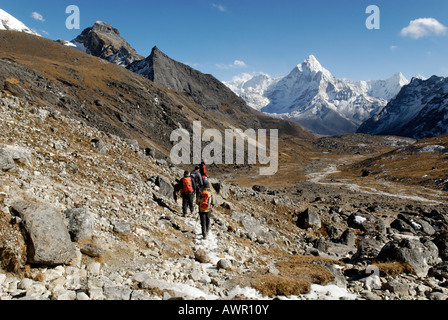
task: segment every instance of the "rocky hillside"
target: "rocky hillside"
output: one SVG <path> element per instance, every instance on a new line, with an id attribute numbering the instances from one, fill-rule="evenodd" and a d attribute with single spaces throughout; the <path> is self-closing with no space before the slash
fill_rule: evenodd
<path id="1" fill-rule="evenodd" d="M 248 188 L 211 178 L 218 201 L 215 209 L 211 237 L 203 241 L 196 215 L 180 216 L 180 201 L 173 195 L 173 185 L 183 172 L 164 161 L 147 155 L 134 143 L 91 127 L 87 123 L 64 115 L 54 107 L 29 103 L 3 91 L 0 106 L 0 174 L 0 252 L 2 267 L 0 274 L 0 299 L 64 299 L 93 300 L 166 299 L 180 297 L 191 299 L 254 299 L 295 295 L 299 299 L 343 298 L 348 299 L 447 299 L 446 279 L 447 204 L 441 202 L 397 198 L 391 202 L 391 196 L 346 189 L 341 190 L 340 181 L 330 180 L 329 171 L 318 170 L 292 188 L 273 189 L 260 185 Z M 372 265 L 379 271 L 369 277 Z"/>
<path id="2" fill-rule="evenodd" d="M 1 299 L 158 299 L 174 297 L 219 299 L 270 296 L 278 294 L 300 294 L 309 292 L 311 283 L 326 284 L 335 280 L 337 261 L 300 255 L 313 246 L 306 244 L 315 237 L 299 232 L 291 217 L 277 219 L 277 214 L 289 214 L 296 205 L 292 200 L 278 206 L 274 196 L 211 179 L 218 198 L 214 214 L 213 235 L 205 242 L 199 234 L 198 218 L 194 215 L 184 218 L 180 216 L 180 206 L 173 192 L 173 185 L 182 172 L 164 161 L 148 157 L 134 144 L 88 126 L 85 122 L 62 115 L 56 108 L 28 103 L 16 97 L 3 93 L 1 100 L 1 200 L 0 247 L 2 268 L 12 273 L 0 273 Z M 304 277 L 299 281 L 295 280 L 283 293 L 274 287 L 293 277 L 296 272 Z M 271 280 L 265 284 L 266 271 Z M 288 265 L 293 263 L 294 270 L 290 271 Z"/>
<path id="3" fill-rule="evenodd" d="M 170 136 L 173 129 L 184 128 L 192 132 L 193 121 L 201 121 L 203 129 L 213 128 L 223 132 L 227 128 L 279 129 L 279 135 L 293 136 L 313 140 L 314 136 L 296 124 L 286 121 L 271 118 L 246 106 L 243 101 L 227 89 L 231 94 L 225 94 L 224 100 L 205 90 L 208 99 L 217 99 L 220 107 L 210 110 L 196 103 L 189 93 L 170 90 L 120 66 L 110 63 L 48 39 L 34 37 L 30 35 L 3 31 L 0 35 L 3 45 L 0 51 L 0 58 L 4 63 L 0 64 L 0 86 L 30 101 L 55 105 L 66 113 L 83 120 L 101 130 L 130 139 L 137 140 L 143 148 L 156 149 L 158 153 L 167 157 L 171 148 Z"/>

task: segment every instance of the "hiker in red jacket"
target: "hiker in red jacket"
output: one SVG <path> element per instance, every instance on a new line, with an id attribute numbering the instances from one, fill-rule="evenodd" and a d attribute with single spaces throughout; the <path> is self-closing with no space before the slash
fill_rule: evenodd
<path id="1" fill-rule="evenodd" d="M 185 170 L 184 174 L 184 178 L 181 181 L 182 190 L 181 188 L 182 201 L 182 209 L 184 218 L 186 216 L 188 212 L 188 207 L 193 215 L 194 211 L 194 196 L 196 187 L 194 181 L 191 177 L 189 172 Z"/>
<path id="2" fill-rule="evenodd" d="M 206 167 L 206 165 L 204 161 L 202 161 L 200 167 L 200 173 L 202 178 L 202 182 L 205 183 L 205 181 L 206 181 L 208 177 Z"/>

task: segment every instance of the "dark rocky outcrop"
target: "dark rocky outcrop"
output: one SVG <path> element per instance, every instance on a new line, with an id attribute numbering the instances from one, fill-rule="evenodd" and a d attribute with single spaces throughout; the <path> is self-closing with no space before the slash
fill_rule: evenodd
<path id="1" fill-rule="evenodd" d="M 80 43 L 85 49 L 87 53 L 106 60 L 113 63 L 126 67 L 135 61 L 140 60 L 144 58 L 137 53 L 126 40 L 122 38 L 118 30 L 107 23 L 98 21 L 91 27 L 86 29 L 75 39 L 72 42 L 79 46 Z"/>

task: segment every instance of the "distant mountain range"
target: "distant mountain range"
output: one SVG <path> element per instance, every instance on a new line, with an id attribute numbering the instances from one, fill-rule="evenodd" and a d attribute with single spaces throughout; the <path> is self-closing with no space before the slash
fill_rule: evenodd
<path id="1" fill-rule="evenodd" d="M 292 134 L 309 139 L 314 138 L 312 134 L 293 122 L 275 119 L 249 107 L 243 100 L 224 84 L 211 75 L 202 73 L 169 57 L 155 46 L 149 56 L 145 58 L 137 53 L 120 34 L 118 30 L 106 22 L 97 21 L 92 27 L 86 29 L 76 38 L 71 41 L 58 41 L 65 45 L 124 67 L 129 70 L 146 78 L 164 88 L 187 94 L 194 102 L 200 106 L 213 121 L 220 119 L 221 123 L 229 122 L 235 125 L 235 121 L 243 127 L 257 129 L 279 129 L 279 134 Z"/>
<path id="2" fill-rule="evenodd" d="M 409 82 L 401 73 L 397 73 L 387 80 L 379 80 L 355 82 L 347 79 L 337 79 L 326 69 L 321 65 L 314 55 L 310 55 L 303 63 L 296 66 L 286 77 L 274 79 L 265 73 L 254 75 L 242 75 L 225 84 L 245 100 L 251 107 L 276 117 L 293 120 L 309 130 L 319 134 L 330 135 L 346 133 L 354 133 L 363 122 L 378 113 L 384 107 L 390 99 L 396 96 L 401 88 Z"/>
<path id="3" fill-rule="evenodd" d="M 320 64 L 316 57 L 311 55 L 302 63 L 296 66 L 287 76 L 280 78 L 273 78 L 264 73 L 252 75 L 246 74 L 236 77 L 231 81 L 223 84 L 211 75 L 207 75 L 172 59 L 155 47 L 147 59 L 138 54 L 120 34 L 118 30 L 105 22 L 97 21 L 91 28 L 87 28 L 77 37 L 71 41 L 58 40 L 60 43 L 126 68 L 165 88 L 186 93 L 205 110 L 215 111 L 229 119 L 239 116 L 239 121 L 248 127 L 260 127 L 261 123 L 272 126 L 280 124 L 272 120 L 267 120 L 267 116 L 290 121 L 280 123 L 287 127 L 279 130 L 286 132 L 296 132 L 304 136 L 311 137 L 292 125 L 291 121 L 298 124 L 311 132 L 324 135 L 334 135 L 354 132 L 381 135 L 400 135 L 419 139 L 436 136 L 448 132 L 448 78 L 434 76 L 429 79 L 418 76 L 409 81 L 399 72 L 388 79 L 355 82 L 347 79 L 338 79 Z M 0 30 L 13 30 L 39 36 L 40 35 L 0 8 Z M 255 117 L 241 117 L 236 114 L 250 114 L 253 108 L 256 113 Z"/>

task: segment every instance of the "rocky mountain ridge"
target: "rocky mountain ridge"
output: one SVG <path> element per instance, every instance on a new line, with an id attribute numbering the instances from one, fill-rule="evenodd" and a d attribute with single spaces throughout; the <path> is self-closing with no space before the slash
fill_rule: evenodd
<path id="1" fill-rule="evenodd" d="M 66 42 L 65 45 L 72 46 L 85 53 L 93 55 L 106 60 L 112 63 L 122 66 L 127 67 L 135 61 L 142 60 L 144 57 L 138 54 L 120 34 L 118 30 L 112 27 L 111 25 L 101 21 L 97 21 L 92 27 L 86 29 L 76 38 L 70 42 Z"/>
<path id="2" fill-rule="evenodd" d="M 448 133 L 447 113 L 448 91 L 447 78 L 434 76 L 426 80 L 418 78 L 413 78 L 410 84 L 403 87 L 395 99 L 391 100 L 383 110 L 375 116 L 363 123 L 357 131 L 361 133 L 387 135 L 398 135 L 420 139 L 434 137 Z"/>

